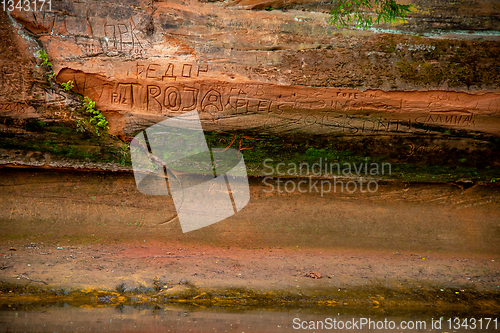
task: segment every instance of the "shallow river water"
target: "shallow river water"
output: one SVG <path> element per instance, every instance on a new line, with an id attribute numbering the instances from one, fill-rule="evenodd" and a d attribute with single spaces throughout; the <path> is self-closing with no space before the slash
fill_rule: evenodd
<path id="1" fill-rule="evenodd" d="M 16 305 L 2 306 L 0 313 L 0 332 L 236 332 L 240 333 L 265 332 L 325 332 L 332 331 L 373 332 L 385 332 L 500 332 L 500 320 L 499 316 L 479 312 L 447 313 L 413 312 L 393 312 L 389 313 L 376 309 L 367 311 L 352 309 L 320 308 L 267 308 L 237 309 L 171 306 L 123 306 L 95 308 L 79 307 L 61 304 L 33 309 L 16 308 Z"/>

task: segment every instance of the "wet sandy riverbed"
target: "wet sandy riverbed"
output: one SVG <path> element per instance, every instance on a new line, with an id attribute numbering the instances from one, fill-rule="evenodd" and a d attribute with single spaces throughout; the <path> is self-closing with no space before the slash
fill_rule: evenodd
<path id="1" fill-rule="evenodd" d="M 251 180 L 251 202 L 241 213 L 209 227 L 183 234 L 177 221 L 165 224 L 174 214 L 173 205 L 164 197 L 144 196 L 136 190 L 133 175 L 127 174 L 1 168 L 0 256 L 1 304 L 4 310 L 19 307 L 36 311 L 40 307 L 57 304 L 79 307 L 83 305 L 94 307 L 165 306 L 181 302 L 208 308 L 250 306 L 333 308 L 386 311 L 404 310 L 411 314 L 429 308 L 432 312 L 493 314 L 500 312 L 500 246 L 498 240 L 500 232 L 500 192 L 498 187 L 476 186 L 465 190 L 453 184 L 419 184 L 385 183 L 376 194 L 357 194 L 335 193 L 322 197 L 313 194 L 287 195 L 264 193 L 258 179 Z"/>

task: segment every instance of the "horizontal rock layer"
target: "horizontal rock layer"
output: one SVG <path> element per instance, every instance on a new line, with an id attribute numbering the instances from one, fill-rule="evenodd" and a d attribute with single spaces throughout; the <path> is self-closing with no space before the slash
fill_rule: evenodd
<path id="1" fill-rule="evenodd" d="M 109 133 L 127 142 L 140 131 L 168 117 L 197 109 L 206 131 L 226 131 L 254 137 L 269 135 L 283 137 L 284 147 L 292 148 L 298 141 L 320 136 L 326 141 L 313 143 L 318 148 L 331 147 L 330 140 L 337 140 L 343 150 L 354 145 L 358 154 L 368 138 L 372 143 L 366 154 L 388 156 L 398 163 L 417 152 L 427 160 L 438 160 L 442 155 L 452 165 L 463 159 L 472 166 L 493 167 L 497 165 L 500 105 L 500 71 L 497 10 L 493 2 L 483 1 L 482 6 L 471 8 L 465 1 L 439 6 L 429 1 L 417 1 L 407 21 L 363 31 L 330 27 L 323 3 L 301 1 L 287 4 L 287 11 L 245 10 L 280 6 L 276 3 L 250 1 L 215 3 L 173 1 L 165 2 L 130 0 L 125 3 L 114 1 L 99 2 L 79 1 L 54 2 L 50 12 L 14 11 L 2 14 L 2 44 L 4 68 L 0 77 L 0 124 L 5 136 L 16 136 L 18 141 L 9 141 L 3 148 L 27 148 L 26 140 L 45 140 L 52 133 L 67 132 L 58 138 L 71 145 L 83 138 L 72 132 L 83 115 L 76 111 L 81 104 L 75 94 L 66 91 L 47 78 L 48 68 L 41 65 L 35 54 L 41 46 L 46 50 L 59 84 L 73 80 L 73 92 L 91 98 L 109 121 Z M 103 144 L 87 142 L 88 151 L 98 151 Z M 37 122 L 50 123 L 51 130 L 47 131 Z M 65 130 L 51 128 L 55 124 L 66 126 Z M 476 23 L 486 17 L 490 18 L 486 24 Z M 2 155 L 11 156 L 16 154 L 8 150 Z M 119 144 L 108 143 L 110 151 Z M 110 159 L 122 157 L 117 151 Z M 418 31 L 420 36 L 407 32 Z"/>

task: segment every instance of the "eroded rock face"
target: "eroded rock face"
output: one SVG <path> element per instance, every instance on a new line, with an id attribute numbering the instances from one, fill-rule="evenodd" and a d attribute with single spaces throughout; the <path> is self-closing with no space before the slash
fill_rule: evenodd
<path id="1" fill-rule="evenodd" d="M 36 55 L 40 48 L 40 43 L 34 36 L 5 12 L 1 10 L 0 15 L 0 102 L 0 164 L 14 163 L 41 166 L 73 167 L 77 164 L 88 163 L 84 161 L 95 154 L 95 160 L 102 162 L 111 162 L 113 154 L 112 142 L 104 138 L 99 143 L 90 133 L 79 133 L 75 122 L 82 117 L 75 110 L 81 106 L 81 102 L 75 94 L 66 91 L 49 79 L 47 69 L 39 65 L 41 61 Z M 81 163 L 73 163 L 80 159 Z"/>
<path id="2" fill-rule="evenodd" d="M 351 32 L 351 36 L 343 36 L 325 23 L 327 16 L 320 13 L 298 12 L 256 12 L 228 9 L 216 4 L 172 2 L 136 2 L 123 6 L 117 3 L 95 4 L 68 1 L 54 6 L 54 13 L 29 15 L 25 12 L 13 12 L 14 17 L 37 35 L 51 56 L 60 83 L 72 79 L 76 84 L 75 91 L 95 99 L 100 110 L 107 111 L 112 120 L 111 133 L 130 135 L 135 128 L 130 122 L 141 123 L 144 117 L 156 121 L 162 117 L 194 109 L 208 113 L 207 118 L 234 125 L 230 118 L 241 114 L 239 123 L 248 123 L 246 127 L 260 127 L 270 123 L 265 114 L 284 115 L 305 112 L 304 122 L 293 120 L 303 130 L 316 134 L 317 129 L 306 125 L 322 123 L 329 127 L 329 122 L 322 119 L 325 112 L 336 117 L 335 111 L 369 110 L 397 112 L 395 119 L 417 122 L 428 112 L 455 112 L 456 118 L 430 118 L 424 121 L 476 128 L 473 114 L 490 116 L 497 112 L 500 98 L 494 94 L 482 95 L 434 93 L 412 95 L 365 90 L 376 88 L 384 90 L 455 88 L 461 90 L 496 89 L 500 75 L 494 75 L 500 66 L 495 66 L 499 49 L 495 41 L 441 41 L 434 39 L 419 39 Z M 461 55 L 474 59 L 474 74 L 463 74 L 463 66 L 470 68 Z M 295 87 L 296 85 L 321 87 L 356 88 L 360 91 Z M 421 112 L 410 117 L 400 117 L 411 110 Z M 462 74 L 450 75 L 453 66 Z"/>
<path id="3" fill-rule="evenodd" d="M 236 131 L 240 133 L 336 137 L 356 141 L 375 135 L 393 140 L 408 140 L 401 146 L 410 147 L 423 136 L 431 138 L 425 153 L 443 154 L 443 149 L 479 150 L 492 152 L 499 148 L 487 140 L 498 137 L 500 129 L 500 45 L 496 34 L 456 34 L 458 18 L 477 17 L 492 17 L 488 26 L 465 25 L 467 29 L 496 29 L 498 25 L 494 3 L 485 1 L 481 10 L 472 12 L 462 3 L 441 7 L 424 0 L 416 2 L 416 9 L 407 22 L 395 27 L 402 31 L 410 29 L 428 34 L 424 37 L 373 31 L 339 30 L 330 26 L 322 4 L 309 1 L 292 2 L 287 11 L 257 11 L 244 9 L 280 8 L 278 3 L 252 1 L 226 2 L 171 1 L 165 2 L 130 0 L 125 3 L 116 1 L 99 2 L 79 1 L 54 2 L 50 13 L 32 13 L 15 10 L 2 19 L 11 39 L 19 50 L 12 53 L 26 53 L 27 69 L 33 68 L 38 74 L 27 72 L 32 87 L 26 90 L 21 83 L 4 81 L 3 87 L 11 86 L 20 91 L 0 97 L 16 110 L 26 104 L 26 114 L 39 114 L 36 103 L 60 107 L 59 119 L 72 118 L 72 97 L 45 81 L 45 99 L 36 97 L 36 76 L 43 77 L 43 70 L 34 66 L 38 41 L 48 52 L 58 83 L 74 81 L 73 91 L 94 100 L 110 122 L 110 133 L 126 141 L 139 131 L 166 118 L 194 110 L 199 112 L 205 129 L 209 131 Z M 434 27 L 451 29 L 436 39 Z M 12 60 L 5 78 L 14 71 L 16 60 Z M 57 90 L 54 102 L 48 98 L 50 89 Z M 435 26 L 429 25 L 429 17 L 434 18 Z M 4 113 L 11 119 L 15 114 Z"/>
<path id="4" fill-rule="evenodd" d="M 422 129 L 417 126 L 442 126 L 468 131 L 479 131 L 492 134 L 499 134 L 498 104 L 500 95 L 493 93 L 474 94 L 438 91 L 416 92 L 387 92 L 380 90 L 365 90 L 303 87 L 299 86 L 285 86 L 263 83 L 236 83 L 224 81 L 215 81 L 204 77 L 203 67 L 188 63 L 176 67 L 171 63 L 161 65 L 159 60 L 154 65 L 137 61 L 135 71 L 128 71 L 129 76 L 121 80 L 115 80 L 66 68 L 60 71 L 58 78 L 60 82 L 74 81 L 76 85 L 74 90 L 99 102 L 99 106 L 112 118 L 111 133 L 130 136 L 137 131 L 169 117 L 193 110 L 198 110 L 207 130 L 230 130 L 234 129 L 258 131 L 278 135 L 283 132 L 294 132 L 304 134 L 371 134 L 387 132 L 408 133 L 428 133 L 430 129 Z M 183 73 L 189 74 L 193 77 L 183 77 Z"/>

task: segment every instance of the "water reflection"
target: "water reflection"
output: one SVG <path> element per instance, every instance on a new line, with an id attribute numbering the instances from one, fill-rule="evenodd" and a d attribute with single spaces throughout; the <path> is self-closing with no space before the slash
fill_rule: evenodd
<path id="1" fill-rule="evenodd" d="M 315 332 L 329 331 L 378 332 L 390 331 L 399 332 L 471 332 L 471 318 L 475 318 L 476 329 L 483 332 L 500 331 L 500 319 L 488 314 L 466 312 L 460 313 L 444 313 L 424 311 L 408 312 L 401 311 L 388 313 L 381 310 L 373 310 L 361 311 L 354 309 L 318 308 L 270 308 L 238 309 L 167 306 L 153 306 L 81 307 L 77 307 L 61 304 L 57 306 L 40 306 L 30 309 L 25 306 L 2 306 L 0 310 L 0 332 L 237 332 L 241 333 L 266 332 L 298 332 L 302 331 Z M 467 329 L 464 325 L 463 318 L 469 318 Z M 441 329 L 435 324 L 441 317 Z M 486 318 L 492 319 L 486 329 Z M 480 330 L 479 323 L 480 318 L 484 319 Z M 462 318 L 458 327 L 456 317 Z M 401 325 L 414 328 L 402 329 Z"/>

